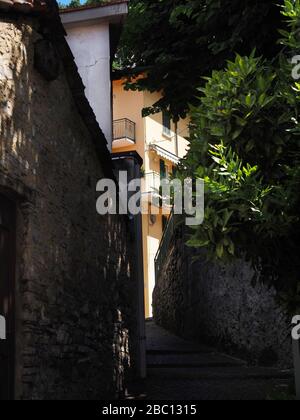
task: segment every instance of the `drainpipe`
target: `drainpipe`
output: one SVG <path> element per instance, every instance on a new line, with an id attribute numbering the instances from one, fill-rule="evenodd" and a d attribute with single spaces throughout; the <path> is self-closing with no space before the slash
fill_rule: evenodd
<path id="1" fill-rule="evenodd" d="M 178 123 L 176 120 L 175 125 L 175 152 L 176 156 L 179 156 L 179 150 L 178 135 Z"/>
<path id="2" fill-rule="evenodd" d="M 134 216 L 129 215 L 131 227 L 133 232 L 134 238 L 135 274 L 137 289 L 138 308 L 137 309 L 138 349 L 138 376 L 143 379 L 146 378 L 146 339 L 145 316 L 144 285 L 143 245 L 142 226 L 142 213 Z M 117 171 L 127 171 L 128 181 L 129 182 L 133 179 L 141 179 L 141 169 L 143 161 L 137 152 L 125 152 L 123 153 L 116 153 L 112 154 L 112 160 L 114 161 L 114 165 Z M 130 199 L 130 195 L 136 194 L 133 192 L 128 192 L 128 200 Z M 116 178 L 118 179 L 118 174 L 116 174 Z"/>

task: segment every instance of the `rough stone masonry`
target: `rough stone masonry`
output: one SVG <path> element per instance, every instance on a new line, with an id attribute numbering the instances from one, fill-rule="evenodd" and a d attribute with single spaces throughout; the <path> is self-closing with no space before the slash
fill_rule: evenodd
<path id="1" fill-rule="evenodd" d="M 0 192 L 14 201 L 17 211 L 15 305 L 15 350 L 14 377 L 15 399 L 101 399 L 115 397 L 124 387 L 124 381 L 134 362 L 135 346 L 135 287 L 131 257 L 132 246 L 126 218 L 116 216 L 102 217 L 96 214 L 96 183 L 102 177 L 111 175 L 112 166 L 103 135 L 84 95 L 84 89 L 58 20 L 56 6 L 50 9 L 51 1 L 46 4 L 49 14 L 45 13 L 45 6 L 38 1 L 36 11 L 32 0 L 30 11 L 25 16 L 22 9 L 7 7 L 4 12 L 0 10 Z M 43 41 L 48 46 L 43 50 Z"/>
<path id="2" fill-rule="evenodd" d="M 276 300 L 276 291 L 259 283 L 253 284 L 254 273 L 251 264 L 241 260 L 237 260 L 230 265 L 208 262 L 204 251 L 188 248 L 185 244 L 187 240 L 185 228 L 179 228 L 175 232 L 165 255 L 157 277 L 153 300 L 154 312 L 154 318 L 157 324 L 181 336 L 197 339 L 230 352 L 234 355 L 247 359 L 253 364 L 290 368 L 292 364 L 292 355 L 290 331 L 290 318 Z"/>

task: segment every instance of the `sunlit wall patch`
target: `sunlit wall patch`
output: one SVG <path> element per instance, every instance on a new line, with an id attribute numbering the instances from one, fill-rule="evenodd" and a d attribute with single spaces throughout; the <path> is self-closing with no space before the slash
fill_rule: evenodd
<path id="1" fill-rule="evenodd" d="M 0 315 L 0 340 L 6 340 L 6 321 L 4 317 Z"/>

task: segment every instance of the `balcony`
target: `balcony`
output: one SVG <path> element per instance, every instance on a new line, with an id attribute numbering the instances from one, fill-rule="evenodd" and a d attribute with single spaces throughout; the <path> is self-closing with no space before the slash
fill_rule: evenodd
<path id="1" fill-rule="evenodd" d="M 156 207 L 163 209 L 164 214 L 170 214 L 171 208 L 164 200 L 168 197 L 163 197 L 161 188 L 162 182 L 160 174 L 156 172 L 150 172 L 145 174 L 142 180 L 142 195 L 143 201 L 151 204 Z"/>
<path id="2" fill-rule="evenodd" d="M 128 147 L 129 146 L 133 146 L 136 142 L 136 124 L 132 121 L 128 119 L 124 118 L 124 119 L 115 120 L 113 123 L 113 149 Z"/>
<path id="3" fill-rule="evenodd" d="M 150 194 L 152 195 L 159 196 L 161 183 L 160 174 L 156 172 L 150 172 L 145 174 L 143 180 L 142 179 L 143 183 L 142 193 L 146 195 Z"/>
<path id="4" fill-rule="evenodd" d="M 142 182 L 142 200 L 143 210 L 148 210 L 148 207 L 150 203 L 156 207 L 159 207 L 160 197 L 160 176 L 158 173 L 154 172 L 148 172 L 150 173 L 145 173 L 141 180 Z"/>

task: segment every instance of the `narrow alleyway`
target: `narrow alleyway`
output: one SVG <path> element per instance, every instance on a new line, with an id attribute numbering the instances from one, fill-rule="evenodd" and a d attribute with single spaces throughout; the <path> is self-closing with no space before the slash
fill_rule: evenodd
<path id="1" fill-rule="evenodd" d="M 167 400 L 171 401 L 184 400 L 265 400 L 275 387 L 280 391 L 285 390 L 292 377 L 290 372 L 266 368 L 256 368 L 248 367 L 246 362 L 217 352 L 210 348 L 178 338 L 155 325 L 151 320 L 146 323 L 147 331 L 147 353 L 148 377 L 145 386 L 146 400 Z"/>

